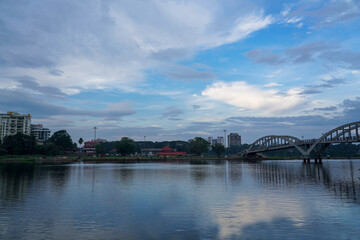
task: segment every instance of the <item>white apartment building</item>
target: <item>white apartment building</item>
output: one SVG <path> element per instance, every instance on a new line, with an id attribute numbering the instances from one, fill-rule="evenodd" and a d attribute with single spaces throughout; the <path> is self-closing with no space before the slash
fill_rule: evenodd
<path id="1" fill-rule="evenodd" d="M 48 128 L 44 128 L 42 124 L 31 124 L 31 134 L 34 135 L 36 140 L 37 144 L 42 145 L 50 138 L 50 132 L 51 132 Z"/>
<path id="2" fill-rule="evenodd" d="M 217 143 L 219 143 L 225 146 L 225 144 L 224 137 L 220 136 L 218 136 L 217 139 Z"/>
<path id="3" fill-rule="evenodd" d="M 212 146 L 218 143 L 225 145 L 223 144 L 225 144 L 224 139 L 224 137 L 219 136 L 215 139 L 212 137 L 208 137 L 208 141 L 211 145 Z"/>
<path id="4" fill-rule="evenodd" d="M 30 135 L 31 131 L 31 116 L 30 114 L 24 115 L 22 115 L 16 112 L 9 112 L 5 114 L 0 114 L 0 137 L 1 141 L 3 140 L 5 136 L 14 135 L 17 133 L 22 133 L 28 135 Z"/>

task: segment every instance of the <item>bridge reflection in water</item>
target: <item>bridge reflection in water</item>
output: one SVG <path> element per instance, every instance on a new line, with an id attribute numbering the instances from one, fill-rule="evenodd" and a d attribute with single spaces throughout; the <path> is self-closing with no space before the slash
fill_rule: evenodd
<path id="1" fill-rule="evenodd" d="M 310 162 L 310 157 L 314 158 L 316 162 L 322 162 L 322 154 L 327 147 L 331 144 L 338 143 L 347 143 L 360 142 L 360 138 L 359 134 L 360 130 L 360 121 L 357 122 L 349 123 L 336 128 L 331 130 L 324 134 L 318 139 L 300 139 L 296 137 L 284 135 L 271 135 L 260 138 L 253 143 L 242 155 L 246 157 L 254 157 L 264 152 L 274 151 L 283 149 L 294 148 L 298 150 L 302 155 L 304 162 Z"/>
<path id="2" fill-rule="evenodd" d="M 293 189 L 294 187 L 301 186 L 304 184 L 308 184 L 316 186 L 322 186 L 327 190 L 329 194 L 345 201 L 360 204 L 360 184 L 359 186 L 360 173 L 352 161 L 331 160 L 333 161 L 325 161 L 324 164 L 304 164 L 300 167 L 296 164 L 272 161 L 253 164 L 249 165 L 252 170 L 251 173 L 256 180 L 264 187 L 269 188 Z"/>

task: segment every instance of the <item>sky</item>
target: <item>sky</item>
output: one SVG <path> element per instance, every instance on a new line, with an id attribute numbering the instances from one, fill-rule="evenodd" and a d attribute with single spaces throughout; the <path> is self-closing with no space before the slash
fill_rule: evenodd
<path id="1" fill-rule="evenodd" d="M 94 126 L 98 127 L 97 136 L 111 141 L 126 136 L 138 141 L 146 141 L 186 140 L 196 137 L 224 136 L 224 131 L 240 133 L 244 143 L 251 143 L 264 135 L 290 135 L 300 138 L 317 138 L 327 131 L 344 124 L 360 120 L 360 0 L 300 0 L 296 1 L 240 0 L 140 0 L 136 1 L 120 0 L 17 0 L 0 0 L 0 112 L 15 111 L 24 114 L 30 113 L 34 124 L 42 124 L 54 132 L 65 128 L 76 142 L 81 136 L 85 141 L 94 138 Z"/>

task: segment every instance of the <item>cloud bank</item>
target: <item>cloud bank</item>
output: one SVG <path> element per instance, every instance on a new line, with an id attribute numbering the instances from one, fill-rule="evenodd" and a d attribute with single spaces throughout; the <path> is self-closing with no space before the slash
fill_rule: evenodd
<path id="1" fill-rule="evenodd" d="M 286 111 L 288 112 L 297 107 L 305 101 L 305 98 L 301 94 L 301 90 L 297 89 L 291 89 L 285 92 L 281 92 L 273 89 L 268 89 L 254 85 L 250 85 L 244 81 L 228 82 L 223 82 L 219 81 L 207 87 L 202 93 L 202 95 L 210 99 L 219 101 L 247 110 L 261 110 L 263 114 L 268 115 L 285 112 Z"/>

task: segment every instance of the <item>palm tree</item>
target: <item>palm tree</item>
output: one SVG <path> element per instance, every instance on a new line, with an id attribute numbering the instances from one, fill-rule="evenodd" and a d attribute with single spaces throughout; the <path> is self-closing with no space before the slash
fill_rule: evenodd
<path id="1" fill-rule="evenodd" d="M 84 141 L 81 137 L 78 141 L 79 145 L 81 146 Z"/>

